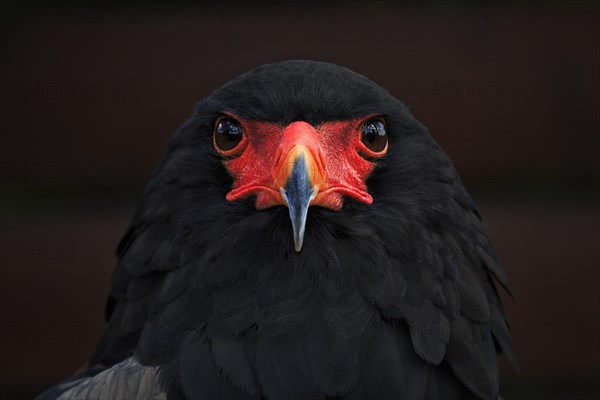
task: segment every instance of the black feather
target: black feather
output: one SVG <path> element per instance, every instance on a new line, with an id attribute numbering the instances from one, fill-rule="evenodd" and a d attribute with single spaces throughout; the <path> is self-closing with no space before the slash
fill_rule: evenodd
<path id="1" fill-rule="evenodd" d="M 477 397 L 490 400 L 498 395 L 498 371 L 496 349 L 504 351 L 516 366 L 516 359 L 501 305 L 492 278 L 508 290 L 507 279 L 481 226 L 479 214 L 447 156 L 401 102 L 363 76 L 336 65 L 308 61 L 291 61 L 259 67 L 225 84 L 204 100 L 172 139 L 163 160 L 148 187 L 118 250 L 119 262 L 114 272 L 107 310 L 108 325 L 92 361 L 107 367 L 133 355 L 143 364 L 159 367 L 161 380 L 170 398 L 310 399 L 329 398 L 425 399 Z M 287 124 L 300 119 L 313 125 L 375 114 L 385 118 L 390 148 L 366 182 L 374 201 L 371 206 L 347 199 L 341 211 L 310 207 L 303 249 L 299 253 L 294 250 L 288 211 L 283 205 L 257 211 L 253 199 L 228 203 L 225 198 L 233 182 L 212 144 L 213 124 L 224 111 L 245 118 Z"/>

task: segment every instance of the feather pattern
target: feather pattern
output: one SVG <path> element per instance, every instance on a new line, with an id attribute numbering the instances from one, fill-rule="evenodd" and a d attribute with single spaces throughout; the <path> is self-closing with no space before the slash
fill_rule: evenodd
<path id="1" fill-rule="evenodd" d="M 124 370 L 152 376 L 160 369 L 161 390 L 170 398 L 303 399 L 344 398 L 412 399 L 465 398 L 495 399 L 499 392 L 497 350 L 504 351 L 516 366 L 510 335 L 493 280 L 508 290 L 507 279 L 484 232 L 474 204 L 445 153 L 401 102 L 365 77 L 335 65 L 305 61 L 291 61 L 259 67 L 235 79 L 211 94 L 174 136 L 163 160 L 148 188 L 118 249 L 119 261 L 114 272 L 107 311 L 109 323 L 90 365 L 104 365 L 103 377 Z M 371 206 L 347 199 L 340 212 L 311 206 L 302 251 L 295 253 L 287 208 L 279 206 L 257 211 L 251 199 L 233 202 L 224 200 L 233 182 L 212 145 L 212 125 L 224 110 L 246 118 L 287 124 L 298 119 L 313 124 L 375 114 L 384 116 L 389 132 L 389 152 L 377 165 L 366 183 L 374 200 Z M 139 364 L 127 364 L 134 354 Z"/>
<path id="2" fill-rule="evenodd" d="M 148 367 L 141 365 L 135 358 L 130 357 L 108 368 L 100 370 L 96 369 L 95 374 L 91 375 L 86 374 L 59 385 L 52 391 L 40 395 L 38 399 L 54 398 L 58 400 L 81 399 L 118 399 L 141 398 L 155 400 L 167 400 L 166 394 L 159 383 L 159 370 L 155 367 Z"/>

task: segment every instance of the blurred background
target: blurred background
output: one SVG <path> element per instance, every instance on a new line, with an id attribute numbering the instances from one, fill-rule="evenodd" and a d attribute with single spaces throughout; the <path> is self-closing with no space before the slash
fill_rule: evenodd
<path id="1" fill-rule="evenodd" d="M 486 228 L 511 281 L 516 301 L 503 297 L 520 363 L 519 375 L 502 359 L 502 394 L 508 399 L 597 399 L 600 393 L 599 152 L 600 7 L 594 2 L 537 3 L 413 2 L 373 2 L 366 5 L 337 1 L 305 2 L 282 6 L 278 2 L 177 4 L 107 5 L 99 2 L 0 2 L 0 174 L 1 180 L 0 203 L 0 398 L 27 398 L 73 373 L 87 361 L 103 328 L 103 310 L 117 243 L 123 234 L 144 187 L 159 162 L 169 140 L 200 99 L 236 75 L 261 64 L 288 59 L 312 59 L 339 63 L 367 76 L 403 100 L 449 154 L 481 210 Z"/>

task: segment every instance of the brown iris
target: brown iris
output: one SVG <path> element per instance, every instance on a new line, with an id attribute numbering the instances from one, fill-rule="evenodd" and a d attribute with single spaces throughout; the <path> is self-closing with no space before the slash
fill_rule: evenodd
<path id="1" fill-rule="evenodd" d="M 361 133 L 361 141 L 367 148 L 373 152 L 378 153 L 384 150 L 386 147 L 388 140 L 386 129 L 384 122 L 380 119 L 370 119 L 365 122 L 362 126 Z"/>

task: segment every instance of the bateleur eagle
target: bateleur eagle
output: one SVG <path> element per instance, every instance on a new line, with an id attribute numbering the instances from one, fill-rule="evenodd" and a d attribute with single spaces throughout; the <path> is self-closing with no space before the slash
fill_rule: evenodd
<path id="1" fill-rule="evenodd" d="M 495 282 L 508 291 L 507 280 L 481 224 L 479 214 L 448 157 L 402 102 L 362 75 L 337 65 L 311 61 L 289 61 L 260 66 L 230 81 L 206 97 L 172 139 L 163 160 L 147 188 L 117 252 L 118 256 L 106 309 L 107 325 L 87 370 L 46 391 L 39 399 L 113 398 L 206 399 L 496 399 L 499 392 L 498 352 L 504 352 L 516 369 L 516 359 Z"/>

